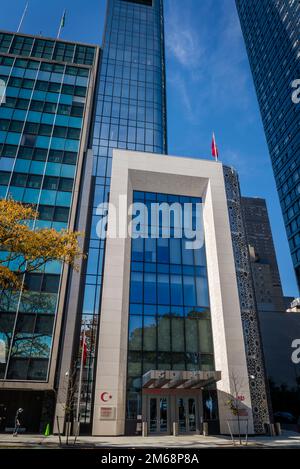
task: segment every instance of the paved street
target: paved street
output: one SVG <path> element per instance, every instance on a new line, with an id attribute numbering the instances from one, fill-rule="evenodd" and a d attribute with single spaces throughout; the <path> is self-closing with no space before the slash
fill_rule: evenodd
<path id="1" fill-rule="evenodd" d="M 232 440 L 228 437 L 181 436 L 177 437 L 170 436 L 160 437 L 151 436 L 146 438 L 140 437 L 81 437 L 77 439 L 76 448 L 130 448 L 134 447 L 165 448 L 228 448 L 232 447 Z M 47 437 L 36 435 L 19 435 L 17 438 L 7 434 L 0 434 L 0 448 L 57 448 L 59 445 L 59 440 L 57 436 L 51 436 Z M 248 447 L 267 448 L 296 448 L 300 449 L 300 434 L 291 432 L 285 432 L 281 437 L 250 437 L 248 443 Z M 71 437 L 69 444 L 74 447 L 74 438 Z M 63 444 L 65 444 L 65 438 L 63 438 Z"/>

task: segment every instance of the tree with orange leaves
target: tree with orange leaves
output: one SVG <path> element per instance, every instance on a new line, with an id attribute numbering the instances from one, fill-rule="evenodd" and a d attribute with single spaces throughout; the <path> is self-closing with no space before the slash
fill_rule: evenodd
<path id="1" fill-rule="evenodd" d="M 3 200 L 0 200 L 0 287 L 2 290 L 13 289 L 19 289 L 22 285 L 22 279 L 24 274 L 38 271 L 47 263 L 53 261 L 59 261 L 67 264 L 76 269 L 78 268 L 78 261 L 83 255 L 79 245 L 78 240 L 80 233 L 67 230 L 63 230 L 59 232 L 54 229 L 32 229 L 33 222 L 38 218 L 38 213 L 36 209 L 31 206 L 25 205 L 13 200 Z M 14 268 L 10 267 L 13 262 Z"/>

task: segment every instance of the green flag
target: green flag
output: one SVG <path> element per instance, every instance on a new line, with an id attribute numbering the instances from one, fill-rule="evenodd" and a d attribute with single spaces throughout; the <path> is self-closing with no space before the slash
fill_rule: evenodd
<path id="1" fill-rule="evenodd" d="M 62 17 L 61 22 L 61 28 L 64 28 L 65 27 L 66 17 L 66 10 L 65 10 Z"/>
<path id="2" fill-rule="evenodd" d="M 65 25 L 66 21 L 66 10 L 64 10 L 61 20 L 58 33 L 57 35 L 57 39 L 59 39 L 61 34 L 61 32 Z"/>

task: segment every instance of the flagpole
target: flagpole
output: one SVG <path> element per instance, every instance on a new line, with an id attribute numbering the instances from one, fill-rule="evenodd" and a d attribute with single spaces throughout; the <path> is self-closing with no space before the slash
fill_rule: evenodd
<path id="1" fill-rule="evenodd" d="M 22 16 L 18 27 L 17 32 L 19 32 L 21 28 L 27 12 L 29 4 L 29 2 L 27 2 Z"/>
<path id="2" fill-rule="evenodd" d="M 63 15 L 60 22 L 59 31 L 58 29 L 57 39 L 61 38 L 60 37 L 63 26 L 64 19 L 66 15 L 66 8 L 63 13 Z"/>
<path id="3" fill-rule="evenodd" d="M 80 404 L 81 398 L 82 384 L 83 372 L 84 364 L 84 360 L 85 340 L 85 324 L 84 322 L 83 336 L 82 341 L 82 345 L 81 362 L 79 379 L 78 392 L 77 404 L 76 417 L 77 422 L 79 422 L 80 412 Z"/>

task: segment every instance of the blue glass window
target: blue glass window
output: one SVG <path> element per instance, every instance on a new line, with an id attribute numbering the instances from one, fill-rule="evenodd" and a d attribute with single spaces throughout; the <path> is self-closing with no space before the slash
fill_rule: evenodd
<path id="1" fill-rule="evenodd" d="M 143 318 L 141 317 L 136 316 L 132 316 L 130 317 L 129 328 L 129 350 L 140 350 L 142 345 L 142 338 L 143 322 Z"/>
<path id="2" fill-rule="evenodd" d="M 183 276 L 184 294 L 184 304 L 187 306 L 191 306 L 196 305 L 196 297 L 195 280 L 193 276 Z"/>
<path id="3" fill-rule="evenodd" d="M 140 238 L 134 239 L 132 241 L 132 260 L 137 261 L 143 261 L 144 259 L 144 239 L 139 237 Z"/>
<path id="4" fill-rule="evenodd" d="M 183 297 L 182 280 L 182 276 L 178 275 L 171 275 L 171 304 L 174 305 L 183 305 Z"/>
<path id="5" fill-rule="evenodd" d="M 185 265 L 193 265 L 194 263 L 194 250 L 192 249 L 187 249 L 186 244 L 189 240 L 187 240 L 183 238 L 182 247 L 182 263 Z"/>
<path id="6" fill-rule="evenodd" d="M 157 278 L 158 290 L 158 304 L 165 305 L 169 305 L 170 303 L 170 290 L 169 279 L 169 275 L 165 274 L 158 274 Z"/>
<path id="7" fill-rule="evenodd" d="M 148 304 L 156 304 L 157 301 L 156 296 L 156 275 L 153 273 L 145 273 L 144 278 L 144 302 Z"/>
<path id="8" fill-rule="evenodd" d="M 203 268 L 203 272 L 197 273 L 196 279 L 197 303 L 198 306 L 209 306 L 209 300 L 208 283 L 206 273 L 204 269 Z"/>
<path id="9" fill-rule="evenodd" d="M 169 263 L 170 260 L 169 255 L 169 239 L 159 238 L 157 241 L 157 262 L 164 263 Z"/>
<path id="10" fill-rule="evenodd" d="M 173 238 L 175 239 L 170 239 L 170 263 L 173 264 L 181 264 L 181 240 L 179 239 L 177 239 Z"/>
<path id="11" fill-rule="evenodd" d="M 145 240 L 145 261 L 152 262 L 156 262 L 156 240 L 154 239 L 148 238 L 146 239 Z"/>
<path id="12" fill-rule="evenodd" d="M 143 274 L 139 272 L 132 272 L 131 278 L 130 295 L 130 302 L 135 303 L 142 303 L 143 299 Z"/>

